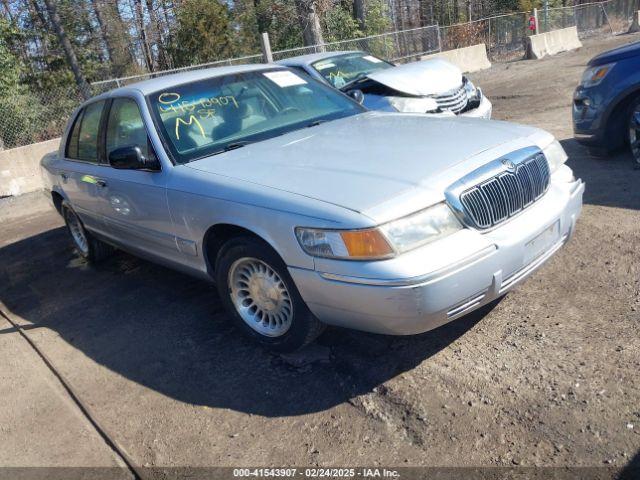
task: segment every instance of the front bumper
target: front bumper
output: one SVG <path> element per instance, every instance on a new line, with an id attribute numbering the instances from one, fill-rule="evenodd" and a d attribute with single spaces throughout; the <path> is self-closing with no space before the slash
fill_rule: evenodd
<path id="1" fill-rule="evenodd" d="M 465 242 L 474 234 L 482 248 L 438 270 L 424 272 L 420 275 L 402 278 L 377 278 L 338 274 L 289 267 L 291 275 L 308 307 L 324 323 L 383 334 L 405 335 L 425 332 L 462 316 L 502 296 L 534 272 L 568 241 L 572 234 L 581 209 L 584 184 L 578 180 L 570 183 L 553 182 L 546 194 L 531 207 L 498 228 L 487 233 L 466 232 Z M 531 257 L 528 249 L 550 226 L 558 224 L 557 230 L 537 256 Z M 433 253 L 427 245 L 410 260 L 418 265 L 421 254 L 426 265 Z M 440 249 L 448 238 L 431 244 Z"/>
<path id="2" fill-rule="evenodd" d="M 483 95 L 479 106 L 476 108 L 460 114 L 462 117 L 490 119 L 492 115 L 492 104 L 487 97 Z"/>
<path id="3" fill-rule="evenodd" d="M 602 124 L 602 106 L 598 96 L 594 94 L 593 89 L 585 89 L 579 86 L 574 93 L 572 107 L 572 114 L 574 137 L 578 142 L 586 145 L 595 147 L 602 146 L 604 143 Z"/>

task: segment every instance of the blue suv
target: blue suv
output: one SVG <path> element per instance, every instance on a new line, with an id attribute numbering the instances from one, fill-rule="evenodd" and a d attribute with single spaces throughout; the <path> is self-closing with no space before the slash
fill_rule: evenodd
<path id="1" fill-rule="evenodd" d="M 595 154 L 605 154 L 622 147 L 629 146 L 635 161 L 640 167 L 640 41 L 602 53 L 591 59 L 574 94 L 573 113 L 574 136 L 580 142 L 587 145 Z"/>

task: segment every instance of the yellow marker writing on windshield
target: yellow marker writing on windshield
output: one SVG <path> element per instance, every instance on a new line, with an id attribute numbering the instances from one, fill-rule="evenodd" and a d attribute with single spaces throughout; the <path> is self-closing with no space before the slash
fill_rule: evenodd
<path id="1" fill-rule="evenodd" d="M 203 128 L 198 120 L 194 115 L 190 115 L 188 121 L 186 121 L 181 118 L 176 118 L 175 131 L 176 139 L 180 139 L 179 131 L 179 127 L 181 123 L 185 125 L 189 126 L 195 123 L 199 129 L 201 134 L 203 138 L 206 138 Z"/>
<path id="2" fill-rule="evenodd" d="M 163 104 L 170 104 L 177 101 L 181 98 L 180 94 L 172 92 L 164 92 L 158 97 L 158 101 Z"/>

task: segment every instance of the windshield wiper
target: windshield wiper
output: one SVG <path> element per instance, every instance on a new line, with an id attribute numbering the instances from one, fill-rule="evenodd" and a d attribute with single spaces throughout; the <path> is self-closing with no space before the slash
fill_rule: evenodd
<path id="1" fill-rule="evenodd" d="M 307 128 L 314 127 L 326 122 L 328 121 L 326 120 L 315 120 L 304 126 Z"/>
<path id="2" fill-rule="evenodd" d="M 241 140 L 243 141 L 238 141 L 230 143 L 223 147 L 222 149 L 203 155 L 190 161 L 197 160 L 209 156 L 217 155 L 223 153 L 243 147 L 254 142 L 245 140 Z"/>
<path id="3" fill-rule="evenodd" d="M 243 147 L 254 142 L 243 140 L 245 141 L 239 141 L 230 143 L 225 146 L 222 150 L 222 151 L 226 152 L 232 150 Z"/>

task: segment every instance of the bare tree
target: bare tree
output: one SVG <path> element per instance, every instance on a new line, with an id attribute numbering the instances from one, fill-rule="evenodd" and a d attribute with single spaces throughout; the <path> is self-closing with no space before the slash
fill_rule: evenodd
<path id="1" fill-rule="evenodd" d="M 14 20 L 8 0 L 2 0 L 2 4 L 4 8 L 6 17 L 12 24 Z"/>
<path id="2" fill-rule="evenodd" d="M 109 34 L 108 30 L 107 23 L 101 2 L 98 0 L 92 0 L 92 4 L 96 17 L 103 41 L 107 50 L 108 56 L 110 61 L 113 62 L 114 54 L 114 50 L 109 38 Z"/>
<path id="3" fill-rule="evenodd" d="M 304 43 L 308 46 L 322 44 L 324 43 L 319 16 L 317 10 L 317 5 L 315 0 L 295 0 L 296 7 L 301 23 Z"/>
<path id="4" fill-rule="evenodd" d="M 168 11 L 169 11 L 169 6 L 166 0 L 160 0 L 160 4 L 162 13 L 162 18 L 164 22 L 164 29 L 166 33 L 166 45 L 173 45 L 173 40 L 172 29 Z M 169 68 L 173 68 L 174 65 L 172 55 L 166 55 L 168 66 Z"/>
<path id="5" fill-rule="evenodd" d="M 366 5 L 365 0 L 353 0 L 353 13 L 354 17 L 358 22 L 361 30 L 365 32 L 366 24 Z"/>
<path id="6" fill-rule="evenodd" d="M 63 48 L 67 62 L 72 71 L 76 83 L 83 97 L 87 100 L 90 96 L 90 89 L 81 69 L 73 47 L 66 34 L 60 18 L 57 12 L 55 0 L 44 0 L 49 16 L 50 21 L 58 38 L 59 41 Z"/>
<path id="7" fill-rule="evenodd" d="M 152 36 L 157 49 L 158 59 L 160 69 L 164 69 L 168 68 L 168 61 L 164 47 L 164 43 L 162 33 L 163 29 L 158 16 L 154 7 L 153 0 L 146 0 L 147 9 L 149 13 Z"/>
<path id="8" fill-rule="evenodd" d="M 148 71 L 152 73 L 155 69 L 154 60 L 148 41 L 145 24 L 142 4 L 140 0 L 133 0 L 134 6 L 134 12 L 136 20 L 136 26 L 141 43 L 141 45 L 144 61 Z"/>
<path id="9" fill-rule="evenodd" d="M 128 30 L 122 19 L 119 11 L 117 2 L 101 0 L 91 0 L 92 5 L 103 37 L 110 60 L 112 74 L 116 76 L 121 76 L 125 74 L 128 67 L 136 62 L 132 52 L 130 43 L 131 39 Z"/>

